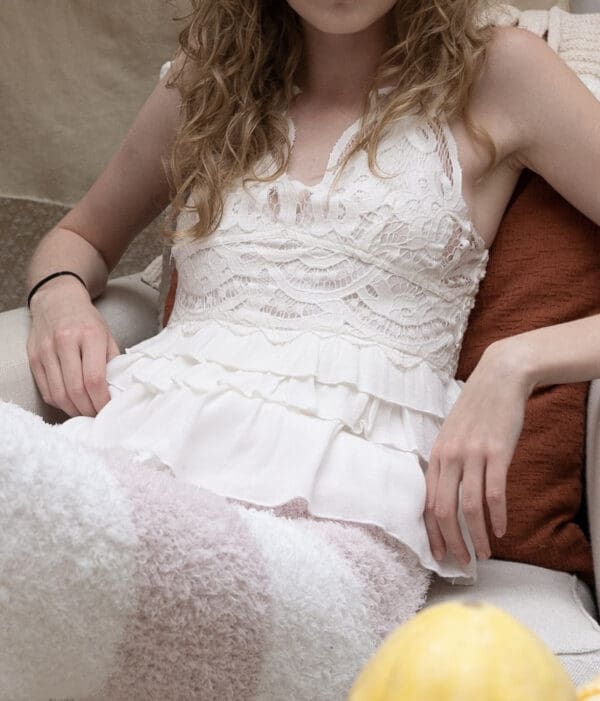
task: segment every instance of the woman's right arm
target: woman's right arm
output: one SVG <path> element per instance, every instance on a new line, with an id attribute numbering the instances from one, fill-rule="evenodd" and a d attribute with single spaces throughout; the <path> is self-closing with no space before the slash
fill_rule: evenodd
<path id="1" fill-rule="evenodd" d="M 104 319 L 91 301 L 105 290 L 110 273 L 135 237 L 166 208 L 170 200 L 169 186 L 163 164 L 171 150 L 179 120 L 180 94 L 176 88 L 167 89 L 164 84 L 173 71 L 179 68 L 181 55 L 173 63 L 171 70 L 156 86 L 140 110 L 120 146 L 100 175 L 80 201 L 41 239 L 28 265 L 26 283 L 28 292 L 43 277 L 60 270 L 71 270 L 82 277 L 88 290 L 72 275 L 59 276 L 43 284 L 30 299 L 32 323 L 27 343 L 28 358 L 33 375 L 44 401 L 63 410 L 70 416 L 81 415 L 94 416 L 110 399 L 106 378 L 106 363 L 120 351 Z"/>

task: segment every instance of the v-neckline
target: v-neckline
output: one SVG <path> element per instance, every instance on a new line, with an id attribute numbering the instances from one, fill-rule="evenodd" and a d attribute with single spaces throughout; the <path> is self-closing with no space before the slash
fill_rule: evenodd
<path id="1" fill-rule="evenodd" d="M 344 129 L 334 144 L 330 151 L 325 170 L 321 179 L 313 184 L 307 184 L 296 178 L 291 178 L 285 170 L 282 177 L 286 182 L 293 186 L 297 186 L 305 190 L 312 192 L 319 190 L 327 184 L 332 179 L 341 156 L 344 152 L 360 126 L 364 115 L 361 115 L 348 126 Z M 289 140 L 292 147 L 295 141 L 296 135 L 296 127 L 293 119 L 288 110 L 287 115 Z M 393 90 L 393 87 L 388 86 L 378 89 L 378 94 L 384 94 Z"/>
<path id="2" fill-rule="evenodd" d="M 325 170 L 320 180 L 313 184 L 308 184 L 296 178 L 290 177 L 286 170 L 282 177 L 289 183 L 300 187 L 305 190 L 314 191 L 323 187 L 331 178 L 339 161 L 342 154 L 347 147 L 358 128 L 363 117 L 361 115 L 348 126 L 344 129 L 334 144 L 330 151 Z M 292 117 L 288 114 L 289 139 L 292 146 L 295 142 L 296 132 L 295 124 Z"/>

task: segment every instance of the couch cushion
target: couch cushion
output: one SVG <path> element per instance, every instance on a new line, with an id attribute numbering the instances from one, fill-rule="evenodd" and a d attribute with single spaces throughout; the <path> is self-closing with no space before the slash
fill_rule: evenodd
<path id="1" fill-rule="evenodd" d="M 474 600 L 485 601 L 500 607 L 536 633 L 560 659 L 576 685 L 584 684 L 600 671 L 600 626 L 596 618 L 596 612 L 590 589 L 576 576 L 527 564 L 490 559 L 478 563 L 478 578 L 475 584 L 467 586 L 455 585 L 436 577 L 429 592 L 426 607 L 450 600 Z"/>

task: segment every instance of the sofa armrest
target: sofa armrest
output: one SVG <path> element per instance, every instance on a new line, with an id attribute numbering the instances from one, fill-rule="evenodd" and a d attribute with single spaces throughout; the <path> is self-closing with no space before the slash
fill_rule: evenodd
<path id="1" fill-rule="evenodd" d="M 49 423 L 63 422 L 69 416 L 60 410 L 45 403 L 40 394 L 30 369 L 26 349 L 26 344 L 30 329 L 30 313 L 26 306 L 0 313 L 0 399 L 13 402 L 41 416 Z M 141 272 L 131 275 L 110 279 L 104 292 L 94 300 L 94 304 L 106 320 L 113 335 L 121 351 L 157 333 L 157 310 L 158 292 L 140 280 Z"/>
<path id="2" fill-rule="evenodd" d="M 587 407 L 586 446 L 586 483 L 588 515 L 593 556 L 597 602 L 600 602 L 600 379 L 595 379 L 590 385 Z"/>

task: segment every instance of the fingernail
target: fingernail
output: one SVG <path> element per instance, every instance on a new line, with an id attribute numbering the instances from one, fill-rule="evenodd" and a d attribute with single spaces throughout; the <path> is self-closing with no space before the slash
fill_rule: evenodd
<path id="1" fill-rule="evenodd" d="M 506 531 L 502 529 L 498 528 L 496 529 L 495 530 L 495 534 L 497 538 L 500 538 L 504 536 Z"/>
<path id="2" fill-rule="evenodd" d="M 469 564 L 470 562 L 470 557 L 466 556 L 461 556 L 460 558 L 460 562 L 465 566 Z"/>
<path id="3" fill-rule="evenodd" d="M 433 555 L 434 553 L 434 558 L 439 561 L 440 561 L 443 559 L 443 555 L 441 551 L 439 550 L 434 550 Z"/>

